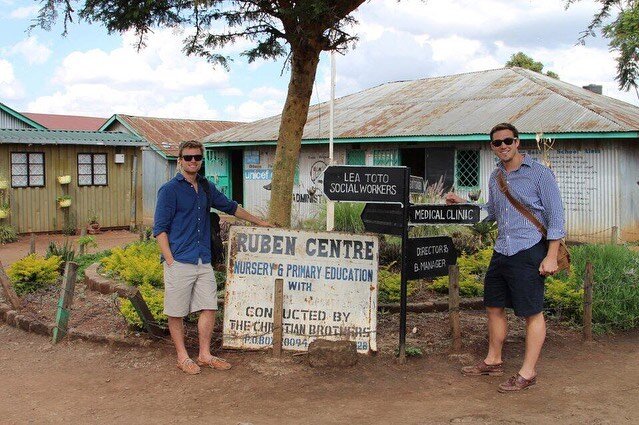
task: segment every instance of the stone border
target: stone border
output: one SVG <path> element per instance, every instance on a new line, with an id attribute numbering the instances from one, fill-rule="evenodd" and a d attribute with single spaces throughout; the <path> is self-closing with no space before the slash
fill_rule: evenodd
<path id="1" fill-rule="evenodd" d="M 123 298 L 129 298 L 134 296 L 138 291 L 138 289 L 105 277 L 101 276 L 98 272 L 99 263 L 94 263 L 86 268 L 84 282 L 87 288 L 87 289 L 108 295 L 116 293 Z"/>
<path id="2" fill-rule="evenodd" d="M 0 321 L 4 322 L 8 325 L 21 330 L 49 337 L 52 336 L 55 324 L 51 323 L 45 323 L 21 314 L 10 306 L 4 303 L 0 303 Z M 98 343 L 107 343 L 113 346 L 136 347 L 148 347 L 153 342 L 149 339 L 132 340 L 128 338 L 113 334 L 102 335 L 90 332 L 79 331 L 72 328 L 67 333 L 66 338 L 70 340 L 83 340 Z"/>

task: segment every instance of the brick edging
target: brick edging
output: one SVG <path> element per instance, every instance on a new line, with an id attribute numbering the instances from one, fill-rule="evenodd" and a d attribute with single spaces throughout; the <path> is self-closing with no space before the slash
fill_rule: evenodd
<path id="1" fill-rule="evenodd" d="M 103 276 L 99 274 L 97 270 L 99 266 L 99 263 L 94 263 L 85 269 L 85 277 L 84 282 L 87 288 L 87 289 L 107 295 L 117 293 L 119 297 L 128 298 L 134 296 L 138 292 L 138 288 L 129 286 Z"/>
<path id="2" fill-rule="evenodd" d="M 22 314 L 18 311 L 12 309 L 10 305 L 0 302 L 0 322 L 4 322 L 8 325 L 21 330 L 49 337 L 53 336 L 53 331 L 55 327 L 55 323 L 44 323 L 34 318 Z M 113 334 L 102 335 L 97 333 L 81 331 L 71 328 L 67 333 L 66 337 L 70 340 L 83 340 L 98 343 L 108 343 L 108 345 L 134 347 L 148 347 L 153 342 L 149 339 L 132 339 Z"/>

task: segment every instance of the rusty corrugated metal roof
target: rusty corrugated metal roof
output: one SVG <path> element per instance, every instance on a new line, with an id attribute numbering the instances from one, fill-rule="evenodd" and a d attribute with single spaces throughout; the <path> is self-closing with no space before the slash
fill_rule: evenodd
<path id="1" fill-rule="evenodd" d="M 334 138 L 351 138 L 487 134 L 493 125 L 500 122 L 511 122 L 523 133 L 623 132 L 639 130 L 639 107 L 527 70 L 519 68 L 499 69 L 417 80 L 388 83 L 337 99 L 335 103 Z M 267 141 L 277 140 L 280 120 L 279 115 L 207 136 L 204 141 L 208 143 Z M 327 139 L 329 135 L 329 104 L 324 103 L 311 106 L 303 135 L 303 139 Z"/>
<path id="2" fill-rule="evenodd" d="M 205 120 L 175 119 L 135 116 L 118 114 L 117 117 L 138 134 L 163 152 L 166 156 L 177 156 L 179 144 L 183 141 L 188 140 L 200 140 L 206 136 L 216 132 L 223 131 L 242 123 L 238 122 Z"/>
<path id="3" fill-rule="evenodd" d="M 97 131 L 105 122 L 107 118 L 69 115 L 48 114 L 36 113 L 21 113 L 25 116 L 42 125 L 48 129 L 55 130 L 84 131 Z"/>

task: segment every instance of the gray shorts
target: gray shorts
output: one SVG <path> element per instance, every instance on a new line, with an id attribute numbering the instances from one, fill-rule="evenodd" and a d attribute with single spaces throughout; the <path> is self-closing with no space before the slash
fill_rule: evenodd
<path id="1" fill-rule="evenodd" d="M 164 284 L 165 288 L 164 305 L 164 314 L 171 317 L 183 317 L 191 313 L 203 310 L 217 310 L 217 291 L 214 273 L 211 263 L 203 264 L 200 259 L 197 265 L 175 261 L 170 266 L 164 261 Z"/>

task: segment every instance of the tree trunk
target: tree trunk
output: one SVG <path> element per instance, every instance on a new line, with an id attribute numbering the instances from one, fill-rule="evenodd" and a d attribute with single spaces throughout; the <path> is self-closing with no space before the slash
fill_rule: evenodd
<path id="1" fill-rule="evenodd" d="M 319 61 L 320 50 L 307 47 L 293 50 L 291 60 L 291 76 L 289 84 L 287 97 L 282 114 L 271 185 L 271 196 L 269 212 L 269 221 L 277 226 L 290 227 L 291 223 L 291 208 L 295 169 L 298 162 L 303 130 L 306 123 L 313 86 Z"/>

